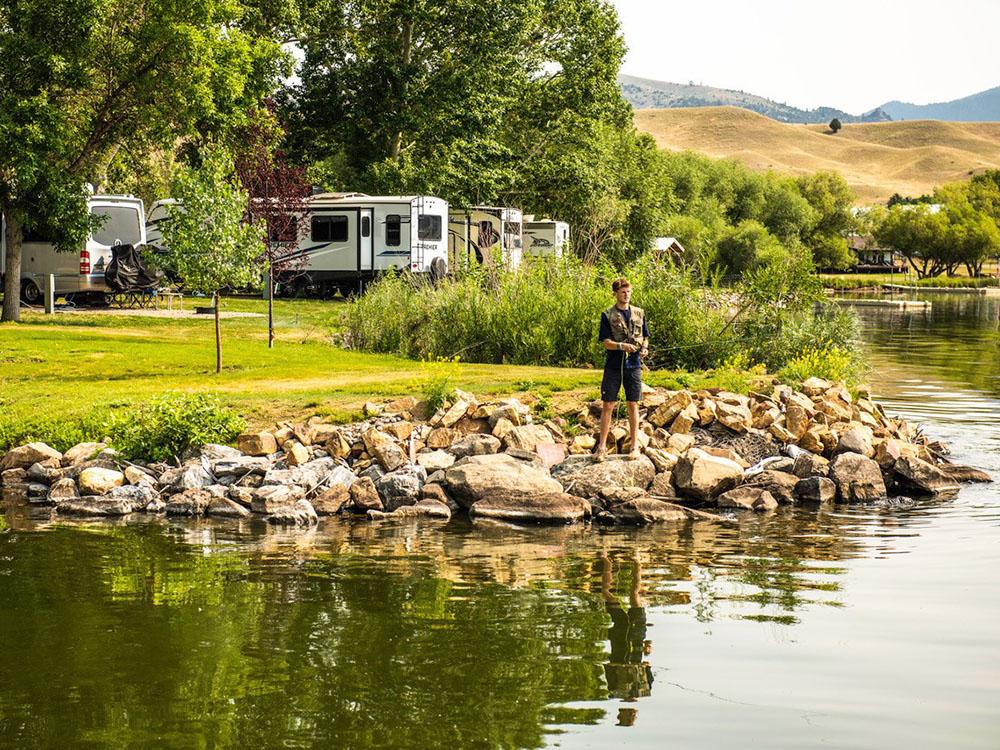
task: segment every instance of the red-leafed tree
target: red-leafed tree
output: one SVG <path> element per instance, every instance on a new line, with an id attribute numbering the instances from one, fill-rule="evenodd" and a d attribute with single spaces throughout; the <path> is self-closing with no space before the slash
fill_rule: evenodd
<path id="1" fill-rule="evenodd" d="M 303 274 L 309 257 L 296 251 L 298 244 L 308 231 L 311 187 L 305 178 L 305 168 L 290 164 L 280 146 L 286 132 L 276 116 L 273 102 L 267 101 L 247 112 L 246 124 L 238 130 L 234 144 L 235 168 L 242 186 L 248 195 L 247 222 L 263 222 L 266 227 L 260 259 L 264 268 L 268 302 L 268 347 L 273 349 L 274 335 L 273 307 L 276 279 L 286 283 Z"/>

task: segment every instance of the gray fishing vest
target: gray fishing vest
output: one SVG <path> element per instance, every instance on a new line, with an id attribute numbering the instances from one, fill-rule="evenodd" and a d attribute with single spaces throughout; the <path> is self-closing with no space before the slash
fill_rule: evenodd
<path id="1" fill-rule="evenodd" d="M 641 344 L 643 337 L 644 312 L 642 308 L 629 305 L 631 312 L 630 321 L 627 325 L 621 311 L 614 305 L 605 311 L 611 328 L 611 339 L 615 342 L 624 342 L 636 344 Z"/>

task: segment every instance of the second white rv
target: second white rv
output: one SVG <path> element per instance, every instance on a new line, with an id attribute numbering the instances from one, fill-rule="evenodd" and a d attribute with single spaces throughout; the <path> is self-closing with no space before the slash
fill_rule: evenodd
<path id="1" fill-rule="evenodd" d="M 554 257 L 561 258 L 569 248 L 569 225 L 565 222 L 550 220 L 533 220 L 533 217 L 527 217 L 524 224 L 524 250 L 526 254 L 538 257 Z"/>
<path id="2" fill-rule="evenodd" d="M 133 196 L 119 195 L 93 195 L 88 200 L 88 212 L 103 219 L 100 228 L 94 230 L 84 244 L 74 252 L 56 252 L 54 238 L 31 232 L 25 234 L 22 246 L 22 259 L 20 287 L 22 300 L 27 304 L 42 305 L 46 277 L 53 274 L 55 278 L 55 297 L 101 299 L 111 291 L 105 281 L 105 271 L 112 258 L 111 247 L 117 244 L 143 245 L 146 241 L 143 201 Z M 6 255 L 5 231 L 0 234 L 0 271 L 4 266 Z"/>
<path id="3" fill-rule="evenodd" d="M 474 206 L 466 209 L 452 210 L 449 217 L 449 250 L 453 265 L 492 264 L 497 257 L 512 270 L 520 266 L 522 255 L 522 235 L 523 223 L 521 209 L 508 207 Z"/>
<path id="4" fill-rule="evenodd" d="M 434 196 L 373 196 L 357 193 L 319 193 L 310 198 L 309 226 L 298 243 L 296 253 L 306 256 L 302 269 L 287 281 L 286 285 L 313 296 L 331 296 L 337 290 L 344 296 L 362 291 L 366 283 L 390 269 L 404 270 L 437 278 L 446 275 L 448 268 L 447 238 L 448 203 Z"/>

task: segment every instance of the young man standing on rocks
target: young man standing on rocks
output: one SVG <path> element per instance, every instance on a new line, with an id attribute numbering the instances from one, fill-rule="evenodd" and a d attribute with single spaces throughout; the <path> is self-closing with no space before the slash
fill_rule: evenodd
<path id="1" fill-rule="evenodd" d="M 640 453 L 637 437 L 638 427 L 638 409 L 642 394 L 641 358 L 647 354 L 649 334 L 643 309 L 630 305 L 631 284 L 626 278 L 618 278 L 611 285 L 617 303 L 603 312 L 601 317 L 599 337 L 606 351 L 606 357 L 601 388 L 602 409 L 599 440 L 595 456 L 596 460 L 604 460 L 612 416 L 620 390 L 624 388 L 628 408 L 630 456 L 636 458 Z"/>

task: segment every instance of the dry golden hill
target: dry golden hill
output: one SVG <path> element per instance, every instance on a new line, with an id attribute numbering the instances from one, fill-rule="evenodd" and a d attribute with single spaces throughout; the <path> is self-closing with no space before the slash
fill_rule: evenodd
<path id="1" fill-rule="evenodd" d="M 730 107 L 636 110 L 635 120 L 638 130 L 650 133 L 662 149 L 695 151 L 714 157 L 734 157 L 754 169 L 775 171 L 795 175 L 824 170 L 840 171 L 863 202 L 883 202 L 894 193 L 917 196 L 927 193 L 946 182 L 968 179 L 971 174 L 990 168 L 1000 168 L 1000 123 L 972 123 L 928 121 L 846 124 L 838 134 L 830 134 L 826 125 L 783 124 L 745 109 Z"/>

